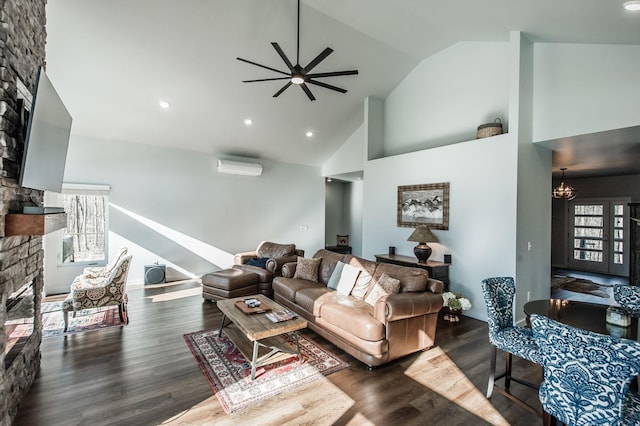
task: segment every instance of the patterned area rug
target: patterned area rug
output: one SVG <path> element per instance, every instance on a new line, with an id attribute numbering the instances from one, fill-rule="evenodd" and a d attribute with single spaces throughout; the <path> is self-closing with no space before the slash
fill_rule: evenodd
<path id="1" fill-rule="evenodd" d="M 248 361 L 225 334 L 219 339 L 217 330 L 207 330 L 183 335 L 186 342 L 225 412 L 231 413 L 268 399 L 299 386 L 350 366 L 331 353 L 317 346 L 302 335 L 298 334 L 303 360 L 301 364 L 296 356 L 260 367 L 256 370 L 256 379 L 252 381 L 250 377 L 251 368 Z M 292 344 L 293 338 L 285 333 L 284 337 Z"/>
<path id="2" fill-rule="evenodd" d="M 43 302 L 42 307 L 43 333 L 43 338 L 72 334 L 80 332 L 92 331 L 109 327 L 125 325 L 120 319 L 117 306 L 111 306 L 102 308 L 85 310 L 76 312 L 75 319 L 70 311 L 69 316 L 69 324 L 67 332 L 63 332 L 64 326 L 63 312 L 61 311 L 62 301 L 57 302 Z"/>

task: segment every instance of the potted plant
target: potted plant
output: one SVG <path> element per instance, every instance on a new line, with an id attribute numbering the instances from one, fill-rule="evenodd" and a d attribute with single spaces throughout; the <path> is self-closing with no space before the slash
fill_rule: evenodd
<path id="1" fill-rule="evenodd" d="M 443 305 L 444 319 L 450 322 L 456 322 L 460 321 L 460 316 L 463 311 L 470 309 L 472 305 L 469 299 L 465 297 L 459 292 L 446 292 L 442 294 L 443 301 Z"/>

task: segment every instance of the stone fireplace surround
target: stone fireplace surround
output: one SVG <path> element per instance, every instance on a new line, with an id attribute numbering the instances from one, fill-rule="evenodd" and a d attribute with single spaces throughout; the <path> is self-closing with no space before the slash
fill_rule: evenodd
<path id="1" fill-rule="evenodd" d="M 38 66 L 45 65 L 46 19 L 45 13 L 46 0 L 0 0 L 0 293 L 1 297 L 0 304 L 0 425 L 10 425 L 17 412 L 20 402 L 32 384 L 40 365 L 41 319 L 40 309 L 44 282 L 43 277 L 43 248 L 41 236 L 17 236 L 5 237 L 5 217 L 8 212 L 20 212 L 24 205 L 42 206 L 44 192 L 21 187 L 17 184 L 24 145 L 21 118 L 19 111 L 16 80 L 20 79 L 31 91 L 34 85 Z M 6 345 L 5 327 L 7 298 L 14 292 L 33 280 L 35 313 L 34 332 L 10 364 L 6 366 L 4 353 Z"/>

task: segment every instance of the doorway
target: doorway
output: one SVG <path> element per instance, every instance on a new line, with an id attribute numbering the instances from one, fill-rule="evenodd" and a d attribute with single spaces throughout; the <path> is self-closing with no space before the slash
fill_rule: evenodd
<path id="1" fill-rule="evenodd" d="M 572 201 L 568 203 L 568 230 L 567 264 L 570 269 L 628 277 L 628 248 L 629 218 L 628 205 L 629 199 L 600 199 L 598 200 L 586 200 Z"/>
<path id="2" fill-rule="evenodd" d="M 342 180 L 335 178 L 331 178 L 326 180 L 325 189 L 325 246 L 333 246 L 340 245 L 338 239 L 338 235 L 344 236 L 348 235 L 348 245 L 351 249 L 351 254 L 358 256 L 362 256 L 362 216 L 363 194 L 363 181 L 360 179 L 353 181 Z"/>

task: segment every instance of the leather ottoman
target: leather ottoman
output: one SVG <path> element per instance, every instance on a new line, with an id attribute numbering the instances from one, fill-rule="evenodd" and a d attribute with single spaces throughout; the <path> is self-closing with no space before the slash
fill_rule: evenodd
<path id="1" fill-rule="evenodd" d="M 225 269 L 218 271 L 209 273 L 202 276 L 203 298 L 212 301 L 257 294 L 259 278 L 257 274 L 237 269 Z"/>

